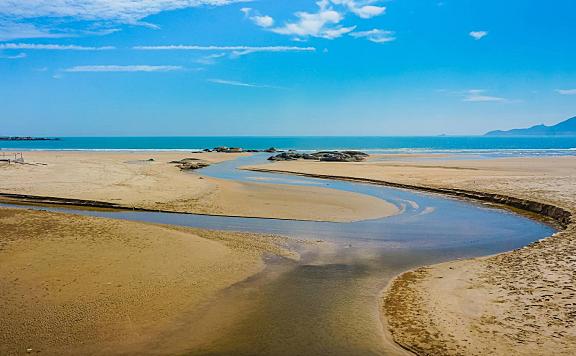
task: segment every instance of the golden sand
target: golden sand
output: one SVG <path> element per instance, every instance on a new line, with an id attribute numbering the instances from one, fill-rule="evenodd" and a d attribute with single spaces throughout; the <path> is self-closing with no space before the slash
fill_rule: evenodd
<path id="1" fill-rule="evenodd" d="M 184 172 L 168 162 L 185 158 L 196 158 L 213 163 L 236 158 L 242 154 L 167 152 L 77 152 L 56 151 L 52 152 L 25 152 L 26 162 L 33 164 L 0 166 L 0 193 L 10 193 L 101 201 L 119 204 L 125 206 L 183 212 L 238 216 L 327 221 L 352 221 L 378 218 L 396 214 L 398 210 L 393 204 L 370 196 L 320 187 L 309 187 L 237 182 L 203 177 L 199 174 Z"/>
<path id="2" fill-rule="evenodd" d="M 200 307 L 218 292 L 260 271 L 263 267 L 262 254 L 269 253 L 294 258 L 298 256 L 282 247 L 284 239 L 252 234 L 214 232 L 149 224 L 48 212 L 0 208 L 0 336 L 0 355 L 25 354 L 29 350 L 53 355 L 70 354 L 78 355 L 95 354 L 140 354 L 153 347 L 158 350 L 166 330 L 177 330 L 184 317 Z M 185 338 L 174 351 L 181 353 L 187 349 Z"/>
<path id="3" fill-rule="evenodd" d="M 572 223 L 566 229 L 550 238 L 522 249 L 489 257 L 445 263 L 408 272 L 397 278 L 388 289 L 383 301 L 383 313 L 395 340 L 406 348 L 423 355 L 484 355 L 488 354 L 509 355 L 574 355 L 576 351 L 576 226 Z M 261 168 L 304 174 L 349 177 L 428 187 L 460 189 L 499 194 L 555 205 L 576 213 L 576 157 L 491 159 L 487 160 L 406 160 L 404 156 L 396 158 L 388 156 L 385 161 L 372 161 L 360 163 L 335 163 L 300 161 L 275 163 Z"/>

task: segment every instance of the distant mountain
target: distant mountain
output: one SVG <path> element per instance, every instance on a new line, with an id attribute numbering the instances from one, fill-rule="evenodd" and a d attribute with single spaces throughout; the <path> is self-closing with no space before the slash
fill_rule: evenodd
<path id="1" fill-rule="evenodd" d="M 576 116 L 552 126 L 547 126 L 542 124 L 523 129 L 514 129 L 505 131 L 499 130 L 489 132 L 484 135 L 487 136 L 576 136 Z"/>

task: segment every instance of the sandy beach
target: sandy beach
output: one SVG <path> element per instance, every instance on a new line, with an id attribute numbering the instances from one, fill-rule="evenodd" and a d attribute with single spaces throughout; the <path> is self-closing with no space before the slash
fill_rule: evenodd
<path id="1" fill-rule="evenodd" d="M 188 321 L 182 319 L 213 298 L 220 291 L 259 272 L 263 267 L 262 254 L 272 254 L 289 258 L 298 258 L 296 254 L 286 249 L 282 238 L 249 234 L 215 232 L 48 212 L 1 208 L 0 213 L 0 314 L 0 355 L 15 355 L 40 352 L 44 354 L 141 354 L 153 348 L 161 354 L 164 347 L 169 346 L 177 353 L 187 350 L 189 339 L 183 338 L 177 346 L 161 343 L 167 330 L 177 330 Z M 192 334 L 197 326 L 193 324 L 187 334 Z"/>
<path id="2" fill-rule="evenodd" d="M 286 239 L 254 234 L 228 233 L 26 210 L 0 209 L 0 257 L 1 315 L 0 353 L 21 354 L 30 349 L 50 354 L 82 353 L 87 354 L 155 353 L 172 354 L 203 347 L 231 322 L 221 317 L 240 317 L 238 311 L 247 306 L 216 307 L 217 317 L 209 314 L 216 331 L 196 328 L 197 316 L 221 291 L 262 271 L 264 255 L 277 255 L 296 260 L 298 256 L 286 248 Z M 558 354 L 571 355 L 576 348 L 576 311 L 574 225 L 570 225 L 556 236 L 515 251 L 488 257 L 449 262 L 404 273 L 391 282 L 382 297 L 382 321 L 396 343 L 418 354 L 450 355 L 513 354 L 545 354 L 552 349 Z M 363 218 L 390 203 L 366 196 L 313 187 L 293 187 L 223 181 L 181 171 L 168 161 L 196 155 L 178 152 L 140 153 L 30 152 L 28 161 L 42 164 L 1 167 L 0 176 L 6 178 L 1 191 L 102 201 L 159 209 L 250 216 L 266 213 L 273 216 L 351 220 L 347 213 L 353 211 Z M 464 160 L 404 155 L 400 156 L 377 156 L 367 162 L 343 163 L 301 161 L 279 162 L 249 169 L 390 183 L 445 189 L 456 189 L 504 195 L 554 205 L 572 212 L 576 210 L 576 157 Z M 203 159 L 213 163 L 237 157 L 229 154 L 196 154 Z M 357 207 L 367 203 L 368 211 Z"/>
<path id="3" fill-rule="evenodd" d="M 574 274 L 576 249 L 576 228 L 572 222 L 566 229 L 545 240 L 518 250 L 489 257 L 451 262 L 422 268 L 404 274 L 394 280 L 383 296 L 383 317 L 395 341 L 418 354 L 449 355 L 483 355 L 487 354 L 518 355 L 574 354 L 576 347 L 576 278 Z M 576 157 L 538 158 L 517 158 L 474 160 L 411 159 L 386 157 L 386 160 L 375 160 L 359 163 L 336 163 L 301 161 L 281 162 L 254 168 L 302 174 L 373 180 L 426 187 L 458 189 L 497 194 L 554 205 L 576 213 Z"/>
<path id="4" fill-rule="evenodd" d="M 309 187 L 237 182 L 204 177 L 197 173 L 185 172 L 168 162 L 185 158 L 196 158 L 212 164 L 232 159 L 244 154 L 167 152 L 120 152 L 45 151 L 41 152 L 25 152 L 26 165 L 0 165 L 0 193 L 11 193 L 109 202 L 124 206 L 171 211 L 220 215 L 326 221 L 352 221 L 378 218 L 396 214 L 399 209 L 386 201 L 369 196 L 320 187 Z"/>

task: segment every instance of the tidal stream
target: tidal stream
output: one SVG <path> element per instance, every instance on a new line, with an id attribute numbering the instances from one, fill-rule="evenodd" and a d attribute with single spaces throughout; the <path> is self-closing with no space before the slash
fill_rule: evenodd
<path id="1" fill-rule="evenodd" d="M 490 205 L 401 189 L 351 182 L 239 170 L 238 167 L 265 163 L 266 155 L 257 154 L 203 168 L 199 173 L 217 178 L 261 183 L 318 186 L 370 195 L 389 201 L 401 208 L 401 214 L 381 219 L 347 223 L 318 222 L 129 211 L 97 211 L 44 206 L 31 208 L 94 216 L 220 230 L 244 231 L 274 234 L 314 241 L 309 244 L 295 244 L 302 260 L 296 262 L 280 258 L 267 257 L 265 271 L 224 291 L 214 300 L 192 314 L 183 316 L 173 330 L 168 330 L 162 341 L 150 346 L 151 353 L 166 353 L 184 346 L 190 354 L 229 355 L 369 355 L 396 354 L 404 352 L 387 338 L 380 320 L 379 302 L 382 289 L 397 274 L 414 267 L 455 259 L 494 254 L 521 247 L 552 234 L 555 230 L 546 224 Z M 0 204 L 4 206 L 17 207 L 11 204 Z"/>

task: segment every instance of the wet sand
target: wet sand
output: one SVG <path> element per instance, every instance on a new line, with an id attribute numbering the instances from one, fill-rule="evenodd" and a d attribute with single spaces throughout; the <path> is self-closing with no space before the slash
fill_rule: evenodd
<path id="1" fill-rule="evenodd" d="M 169 161 L 192 157 L 213 163 L 236 158 L 245 154 L 165 152 L 117 152 L 44 151 L 40 152 L 25 152 L 26 165 L 0 165 L 0 193 L 9 193 L 100 201 L 118 204 L 123 206 L 170 211 L 234 216 L 344 222 L 379 218 L 396 214 L 399 209 L 386 201 L 369 196 L 319 187 L 292 186 L 230 181 L 201 176 L 197 173 L 183 172 Z"/>
<path id="2" fill-rule="evenodd" d="M 407 272 L 394 280 L 385 293 L 383 300 L 383 317 L 396 342 L 419 354 L 450 355 L 475 355 L 492 354 L 519 355 L 528 354 L 537 355 L 554 354 L 573 355 L 576 351 L 576 242 L 576 227 L 572 222 L 567 228 L 552 237 L 518 250 L 489 257 L 444 263 Z M 517 158 L 478 160 L 405 160 L 403 156 L 395 160 L 388 157 L 386 161 L 376 161 L 360 163 L 292 162 L 277 162 L 265 169 L 311 175 L 325 175 L 366 179 L 428 187 L 459 189 L 498 194 L 555 205 L 574 213 L 576 209 L 576 157 L 540 158 Z"/>
<path id="3" fill-rule="evenodd" d="M 216 232 L 57 213 L 0 208 L 0 354 L 7 355 L 32 353 L 53 354 L 143 354 L 152 349 L 166 355 L 166 348 L 171 347 L 171 353 L 181 353 L 189 349 L 191 340 L 182 337 L 178 344 L 166 345 L 163 341 L 167 330 L 176 331 L 186 324 L 185 317 L 191 315 L 223 290 L 261 271 L 264 267 L 263 256 L 268 255 L 282 256 L 288 259 L 297 259 L 298 255 L 285 248 L 287 240 L 277 237 L 245 233 Z"/>

